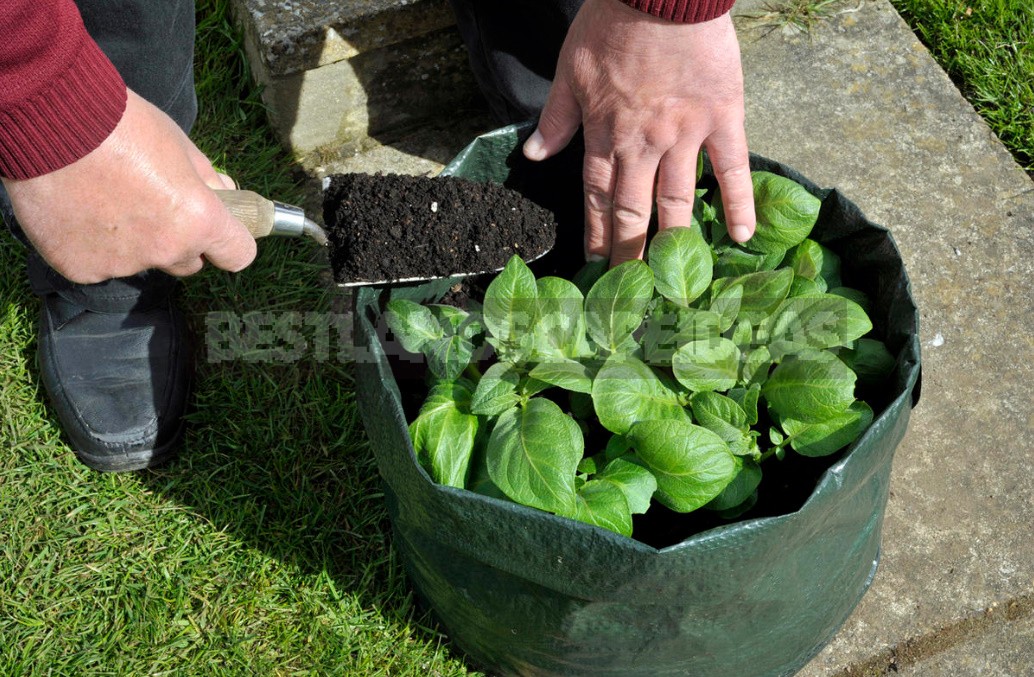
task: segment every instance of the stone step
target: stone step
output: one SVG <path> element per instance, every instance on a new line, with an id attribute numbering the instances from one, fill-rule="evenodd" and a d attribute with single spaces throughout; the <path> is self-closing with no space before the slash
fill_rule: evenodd
<path id="1" fill-rule="evenodd" d="M 469 68 L 466 54 L 447 0 L 346 0 L 334 3 L 317 0 L 232 0 L 233 14 L 244 35 L 246 52 L 255 79 L 263 86 L 263 99 L 269 110 L 270 119 L 283 144 L 292 151 L 302 166 L 312 170 L 352 158 L 409 136 L 413 130 L 436 120 L 468 120 L 483 113 L 483 105 Z"/>

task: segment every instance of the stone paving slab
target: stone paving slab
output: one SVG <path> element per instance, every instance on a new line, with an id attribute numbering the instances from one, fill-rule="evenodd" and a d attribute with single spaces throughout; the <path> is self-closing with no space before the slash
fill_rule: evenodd
<path id="1" fill-rule="evenodd" d="M 891 228 L 904 258 L 921 312 L 924 373 L 921 399 L 896 458 L 884 531 L 882 562 L 871 590 L 833 641 L 800 674 L 804 677 L 898 674 L 929 675 L 1034 674 L 1034 651 L 1028 651 L 1034 595 L 1034 555 L 1030 525 L 1034 523 L 1034 392 L 1034 185 L 885 0 L 844 0 L 808 36 L 772 28 L 765 0 L 739 0 L 735 13 L 742 45 L 747 93 L 747 128 L 752 150 L 795 167 L 819 185 L 838 188 L 874 220 Z M 322 171 L 367 167 L 414 173 L 433 172 L 472 137 L 441 134 L 430 160 L 417 143 L 379 146 L 375 156 L 352 155 Z"/>
<path id="2" fill-rule="evenodd" d="M 900 677 L 944 677 L 951 676 L 1008 677 L 1029 677 L 1032 673 L 1032 658 L 1034 654 L 1034 618 L 1028 617 L 1008 623 L 990 632 L 978 634 L 957 645 L 917 663 L 900 665 L 895 673 Z"/>
<path id="3" fill-rule="evenodd" d="M 850 674 L 852 666 L 874 666 L 910 639 L 936 638 L 939 632 L 994 605 L 1028 597 L 1034 593 L 1034 548 L 1031 544 L 1034 430 L 1034 313 L 1034 185 L 885 0 L 841 3 L 838 14 L 806 35 L 768 32 L 751 15 L 764 13 L 762 0 L 739 0 L 737 10 L 746 76 L 748 136 L 752 150 L 793 166 L 821 186 L 837 187 L 875 221 L 890 227 L 899 245 L 920 307 L 923 354 L 922 398 L 896 456 L 883 539 L 882 563 L 872 588 L 837 637 L 801 674 L 807 676 Z M 1034 656 L 1029 657 L 1029 674 L 1034 674 Z"/>

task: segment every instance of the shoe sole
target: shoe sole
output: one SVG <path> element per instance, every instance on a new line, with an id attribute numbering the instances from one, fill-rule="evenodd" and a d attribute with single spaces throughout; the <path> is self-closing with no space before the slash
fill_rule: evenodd
<path id="1" fill-rule="evenodd" d="M 123 452 L 117 455 L 112 454 L 94 455 L 77 448 L 74 452 L 79 461 L 91 469 L 101 472 L 125 472 L 149 469 L 160 466 L 176 457 L 185 431 L 185 421 L 181 421 L 180 425 L 169 442 L 155 449 L 150 449 L 127 452 Z"/>

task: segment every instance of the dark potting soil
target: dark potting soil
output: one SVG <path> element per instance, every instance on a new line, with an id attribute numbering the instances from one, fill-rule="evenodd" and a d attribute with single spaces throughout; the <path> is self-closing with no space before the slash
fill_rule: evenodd
<path id="1" fill-rule="evenodd" d="M 324 220 L 328 234 L 330 259 L 335 281 L 341 283 L 360 281 L 376 282 L 425 277 L 446 277 L 453 274 L 485 272 L 502 268 L 515 253 L 529 260 L 552 248 L 556 236 L 556 226 L 553 214 L 515 191 L 501 186 L 452 177 L 422 177 L 387 174 L 354 174 L 332 175 L 324 196 Z"/>

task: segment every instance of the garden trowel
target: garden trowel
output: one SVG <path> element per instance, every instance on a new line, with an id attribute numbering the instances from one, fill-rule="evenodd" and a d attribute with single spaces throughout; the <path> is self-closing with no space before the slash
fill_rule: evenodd
<path id="1" fill-rule="evenodd" d="M 296 237 L 307 236 L 324 246 L 330 245 L 327 231 L 305 215 L 303 208 L 267 199 L 256 192 L 244 190 L 215 190 L 216 194 L 231 213 L 246 226 L 256 240 L 271 235 Z M 339 287 L 353 287 L 374 285 L 419 283 L 439 279 L 464 277 L 499 272 L 503 265 L 488 270 L 454 271 L 438 275 L 412 275 L 401 273 L 390 279 L 366 280 L 336 280 Z M 539 258 L 550 251 L 551 245 L 523 256 L 526 263 Z M 333 244 L 340 245 L 340 238 L 335 238 Z M 469 243 L 474 247 L 478 243 Z"/>

